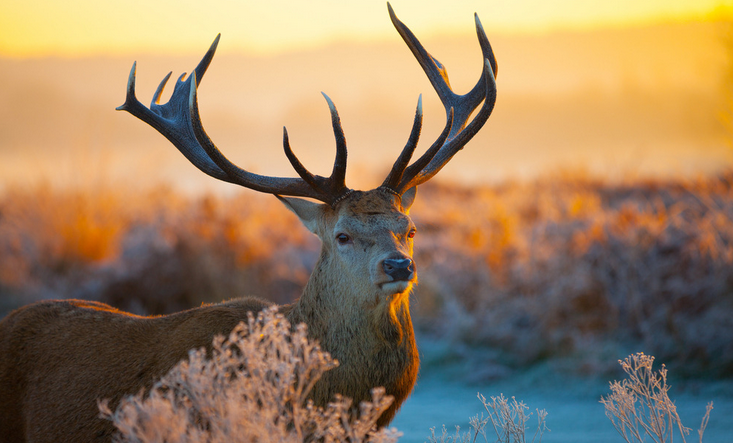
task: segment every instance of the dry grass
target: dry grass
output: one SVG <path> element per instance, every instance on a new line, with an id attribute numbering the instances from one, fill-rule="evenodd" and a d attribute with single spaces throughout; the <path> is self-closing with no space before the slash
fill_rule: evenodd
<path id="1" fill-rule="evenodd" d="M 205 349 L 191 349 L 189 355 L 153 386 L 150 392 L 125 397 L 114 412 L 104 399 L 99 404 L 101 416 L 113 422 L 118 431 L 113 441 L 135 443 L 158 442 L 302 442 L 306 441 L 395 443 L 401 434 L 395 429 L 377 429 L 376 421 L 394 400 L 380 388 L 374 388 L 372 401 L 353 406 L 349 399 L 338 396 L 325 408 L 315 406 L 308 397 L 313 386 L 324 373 L 339 364 L 307 338 L 307 325 L 291 326 L 276 308 L 269 308 L 239 324 L 227 337 L 219 336 L 214 339 L 212 353 L 207 353 Z M 657 443 L 672 443 L 677 434 L 684 443 L 691 430 L 682 424 L 674 402 L 668 395 L 667 371 L 664 365 L 656 372 L 652 369 L 654 357 L 638 352 L 619 362 L 628 378 L 610 383 L 611 394 L 600 399 L 613 425 L 627 443 L 643 443 L 648 438 Z M 475 443 L 480 435 L 483 441 L 509 443 L 541 442 L 547 427 L 545 410 L 537 410 L 537 425 L 530 441 L 527 436 L 531 414 L 523 402 L 501 396 L 487 399 L 479 393 L 478 397 L 486 411 L 469 419 L 470 430 L 463 433 L 457 425 L 453 435 L 443 426 L 440 435 L 430 428 L 429 443 Z M 711 401 L 707 407 L 697 434 L 701 443 L 713 406 Z"/>
<path id="2" fill-rule="evenodd" d="M 691 181 L 646 181 L 611 183 L 576 175 L 474 190 L 439 187 L 426 188 L 414 211 L 422 234 L 417 247 L 418 263 L 431 267 L 422 273 L 415 304 L 420 326 L 468 345 L 499 350 L 501 362 L 510 367 L 523 366 L 559 356 L 582 359 L 567 368 L 591 374 L 615 371 L 610 364 L 632 347 L 646 349 L 669 362 L 679 375 L 733 376 L 733 303 L 733 173 Z M 437 211 L 425 207 L 435 203 Z"/>
<path id="3" fill-rule="evenodd" d="M 450 435 L 443 424 L 441 435 L 435 435 L 435 428 L 430 429 L 431 434 L 427 443 L 474 443 L 480 435 L 486 443 L 492 442 L 501 443 L 527 443 L 527 433 L 529 427 L 527 423 L 533 413 L 527 413 L 528 407 L 522 402 L 513 397 L 509 399 L 503 396 L 493 397 L 489 401 L 479 392 L 478 397 L 482 403 L 487 416 L 477 415 L 469 419 L 470 430 L 462 433 L 457 425 L 454 434 Z M 530 441 L 532 443 L 536 441 L 540 443 L 544 433 L 549 431 L 546 424 L 547 411 L 537 409 L 537 427 Z M 494 434 L 490 437 L 486 434 L 491 434 L 492 429 Z"/>
<path id="4" fill-rule="evenodd" d="M 684 442 L 691 431 L 682 424 L 675 404 L 668 395 L 670 387 L 667 383 L 667 371 L 664 365 L 656 372 L 651 369 L 655 358 L 638 352 L 619 362 L 628 377 L 621 381 L 615 381 L 610 384 L 611 394 L 600 399 L 606 410 L 606 414 L 624 440 L 628 443 L 636 442 L 643 443 L 646 437 L 657 443 L 672 443 L 677 433 Z M 699 442 L 702 443 L 705 430 L 713 405 L 710 401 L 703 417 L 701 426 L 698 431 Z"/>
<path id="5" fill-rule="evenodd" d="M 110 410 L 106 401 L 99 404 L 102 416 L 112 421 L 118 431 L 114 441 L 131 443 L 178 442 L 234 443 L 239 442 L 301 442 L 305 441 L 394 443 L 399 435 L 394 429 L 376 429 L 377 418 L 391 405 L 393 398 L 385 395 L 383 387 L 374 389 L 372 401 L 352 406 L 350 400 L 338 397 L 325 408 L 315 406 L 307 397 L 322 374 L 339 364 L 313 342 L 308 340 L 305 324 L 291 329 L 291 325 L 274 309 L 268 309 L 240 324 L 226 337 L 215 337 L 211 356 L 203 349 L 190 350 L 188 358 L 177 365 L 155 385 L 148 395 L 140 394 L 123 399 L 116 411 Z"/>
<path id="6" fill-rule="evenodd" d="M 572 359 L 565 369 L 588 374 L 615 374 L 615 361 L 632 347 L 642 348 L 667 362 L 679 376 L 733 376 L 733 171 L 719 176 L 694 180 L 609 182 L 575 173 L 532 181 L 472 189 L 428 184 L 422 188 L 413 213 L 419 232 L 415 251 L 421 279 L 412 304 L 418 332 L 451 340 L 467 349 L 490 350 L 494 363 L 508 370 L 548 360 Z M 140 314 L 162 314 L 241 295 L 258 295 L 283 304 L 298 296 L 316 259 L 319 243 L 273 198 L 249 192 L 233 197 L 208 196 L 193 198 L 166 189 L 129 194 L 102 187 L 90 192 L 59 191 L 43 187 L 31 190 L 8 190 L 0 199 L 0 308 L 4 312 L 35 299 L 72 297 L 96 299 Z"/>
<path id="7" fill-rule="evenodd" d="M 43 298 L 85 298 L 108 302 L 120 308 L 142 314 L 165 314 L 196 306 L 203 302 L 218 301 L 241 295 L 259 294 L 278 302 L 287 302 L 298 296 L 316 258 L 302 251 L 316 251 L 318 241 L 303 230 L 295 218 L 286 219 L 279 203 L 274 199 L 250 195 L 228 199 L 212 197 L 189 198 L 166 189 L 160 189 L 146 193 L 123 194 L 112 189 L 101 189 L 93 193 L 74 191 L 63 192 L 41 187 L 33 190 L 9 190 L 0 200 L 0 294 L 5 313 L 20 304 Z"/>

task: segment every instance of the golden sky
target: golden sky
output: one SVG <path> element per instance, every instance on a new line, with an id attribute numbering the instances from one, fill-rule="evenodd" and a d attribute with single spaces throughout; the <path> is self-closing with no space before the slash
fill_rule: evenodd
<path id="1" fill-rule="evenodd" d="M 162 52 L 169 53 L 198 52 L 220 32 L 227 43 L 219 49 L 223 52 L 234 51 L 254 53 L 281 52 L 345 39 L 364 40 L 388 38 L 393 32 L 383 0 L 208 0 L 1 0 L 0 5 L 0 56 L 62 56 L 132 54 L 143 52 Z M 495 32 L 519 32 L 571 27 L 572 28 L 709 17 L 712 11 L 732 6 L 730 0 L 449 0 L 436 1 L 415 0 L 393 0 L 392 4 L 398 16 L 419 35 L 472 32 L 472 14 L 477 11 L 486 29 Z"/>

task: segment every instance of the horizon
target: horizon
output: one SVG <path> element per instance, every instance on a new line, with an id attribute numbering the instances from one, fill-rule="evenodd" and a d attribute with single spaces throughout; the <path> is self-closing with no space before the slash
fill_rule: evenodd
<path id="1" fill-rule="evenodd" d="M 334 3 L 329 0 L 320 0 L 306 3 L 282 0 L 276 4 L 228 0 L 209 5 L 176 2 L 168 0 L 151 3 L 137 0 L 124 3 L 77 0 L 62 2 L 8 0 L 0 4 L 0 57 L 17 58 L 62 57 L 86 57 L 162 53 L 174 55 L 197 53 L 200 46 L 221 32 L 228 44 L 221 51 L 228 54 L 271 55 L 318 48 L 344 42 L 350 43 L 391 41 L 397 37 L 388 18 L 385 2 Z M 733 0 L 628 0 L 613 3 L 564 0 L 550 3 L 539 0 L 523 0 L 506 4 L 496 0 L 467 0 L 447 5 L 433 2 L 426 4 L 417 0 L 393 0 L 391 4 L 399 18 L 424 40 L 439 36 L 462 36 L 473 34 L 473 12 L 477 13 L 488 34 L 533 34 L 649 25 L 656 23 L 718 20 L 731 15 Z"/>
<path id="2" fill-rule="evenodd" d="M 437 179 L 471 185 L 530 179 L 565 170 L 578 170 L 607 177 L 694 176 L 732 168 L 731 135 L 719 119 L 730 55 L 724 44 L 721 23 L 693 22 L 643 27 L 523 36 L 489 35 L 500 64 L 498 103 L 485 128 L 442 170 Z M 287 126 L 296 155 L 315 173 L 324 174 L 332 167 L 333 137 L 327 108 L 319 90 L 328 93 L 339 109 L 349 146 L 349 185 L 360 189 L 371 185 L 405 143 L 418 95 L 423 94 L 425 117 L 420 152 L 444 126 L 445 112 L 423 72 L 399 37 L 391 42 L 344 43 L 330 47 L 270 56 L 234 54 L 217 55 L 200 86 L 199 104 L 204 126 L 225 155 L 246 169 L 267 175 L 288 176 L 294 175 L 282 151 L 282 127 Z M 148 126 L 127 114 L 113 110 L 123 102 L 125 85 L 133 60 L 137 60 L 137 97 L 145 104 L 166 72 L 190 72 L 208 47 L 208 39 L 195 55 L 171 56 L 17 59 L 0 57 L 0 134 L 0 193 L 5 186 L 45 183 L 62 186 L 139 185 L 166 183 L 188 191 L 234 192 L 237 188 L 214 180 L 192 167 L 178 151 Z M 480 71 L 480 52 L 474 36 L 422 39 L 424 46 L 446 66 L 456 93 L 465 93 L 475 84 Z M 166 100 L 172 88 L 168 85 L 161 99 Z"/>

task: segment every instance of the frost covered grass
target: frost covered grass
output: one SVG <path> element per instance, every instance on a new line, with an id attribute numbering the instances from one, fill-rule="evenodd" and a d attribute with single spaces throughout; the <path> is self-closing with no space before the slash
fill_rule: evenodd
<path id="1" fill-rule="evenodd" d="M 457 425 L 454 432 L 449 432 L 444 425 L 438 434 L 432 427 L 426 441 L 430 443 L 473 443 L 477 441 L 511 443 L 540 442 L 545 435 L 552 441 L 625 441 L 629 443 L 642 443 L 648 441 L 658 443 L 687 442 L 690 437 L 691 429 L 684 426 L 674 400 L 669 396 L 668 372 L 664 364 L 657 371 L 653 370 L 654 357 L 643 353 L 635 353 L 618 362 L 626 378 L 609 383 L 610 393 L 601 397 L 600 403 L 605 407 L 606 417 L 610 419 L 609 430 L 615 428 L 621 438 L 613 439 L 614 435 L 596 434 L 580 437 L 574 432 L 579 422 L 594 419 L 588 415 L 597 413 L 593 408 L 586 407 L 573 413 L 572 418 L 565 420 L 561 426 L 553 426 L 554 432 L 550 433 L 547 423 L 548 412 L 541 409 L 536 409 L 536 420 L 530 420 L 532 414 L 528 414 L 528 406 L 513 397 L 509 399 L 501 395 L 487 400 L 481 393 L 477 394 L 485 411 L 468 419 L 469 431 L 462 431 Z M 702 414 L 702 419 L 694 440 L 702 442 L 714 405 L 710 401 Z M 729 433 L 711 427 L 713 441 L 729 441 Z M 555 401 L 555 406 L 559 405 L 556 399 L 546 398 Z"/>
<path id="2" fill-rule="evenodd" d="M 513 396 L 510 401 L 501 394 L 499 397 L 491 397 L 489 402 L 480 392 L 477 396 L 482 403 L 486 413 L 486 418 L 482 413 L 469 419 L 470 430 L 462 433 L 457 425 L 454 434 L 450 434 L 443 425 L 440 435 L 435 435 L 435 428 L 430 429 L 431 434 L 427 441 L 431 443 L 474 443 L 480 434 L 484 442 L 509 443 L 524 443 L 528 441 L 526 437 L 527 423 L 532 413 L 527 414 L 528 407 L 522 402 L 516 400 Z M 543 433 L 549 430 L 546 425 L 547 411 L 537 409 L 537 427 L 530 442 L 541 442 Z"/>
<path id="3" fill-rule="evenodd" d="M 683 425 L 674 402 L 670 398 L 668 394 L 670 387 L 667 383 L 667 370 L 664 365 L 656 372 L 651 369 L 655 358 L 638 352 L 619 362 L 627 376 L 625 380 L 612 382 L 610 386 L 611 394 L 601 399 L 601 403 L 605 406 L 606 414 L 618 432 L 627 443 L 644 442 L 646 437 L 657 443 L 670 443 L 674 441 L 674 435 L 678 435 L 684 443 L 691 430 Z M 709 402 L 697 433 L 701 443 L 713 405 Z"/>
<path id="4" fill-rule="evenodd" d="M 580 358 L 566 367 L 581 374 L 608 374 L 617 370 L 613 362 L 633 348 L 645 349 L 669 363 L 680 376 L 733 376 L 733 323 L 729 320 L 733 302 L 733 174 L 693 181 L 638 181 L 614 183 L 576 175 L 472 190 L 438 187 L 425 191 L 413 210 L 422 234 L 416 245 L 417 263 L 431 267 L 422 273 L 415 304 L 419 326 L 475 348 L 489 348 L 499 352 L 498 361 L 510 368 L 523 367 L 557 357 Z"/>
<path id="5" fill-rule="evenodd" d="M 147 392 L 126 397 L 113 409 L 105 399 L 99 402 L 100 416 L 113 422 L 118 431 L 114 438 L 118 443 L 177 442 L 303 442 L 310 441 L 395 443 L 401 435 L 395 428 L 377 428 L 376 422 L 393 400 L 380 388 L 374 388 L 371 401 L 353 405 L 349 399 L 338 396 L 324 408 L 314 406 L 308 394 L 320 376 L 339 364 L 308 338 L 306 325 L 291 326 L 276 308 L 270 308 L 240 324 L 226 337 L 215 337 L 211 351 L 195 349 Z M 601 398 L 607 417 L 626 443 L 641 443 L 648 440 L 658 443 L 672 443 L 676 433 L 684 443 L 691 430 L 683 425 L 674 402 L 669 396 L 666 367 L 653 372 L 654 357 L 638 352 L 619 362 L 627 378 L 610 383 L 610 394 Z M 536 425 L 529 424 L 533 414 L 523 402 L 502 395 L 485 398 L 480 392 L 477 396 L 485 411 L 469 418 L 469 430 L 462 432 L 458 425 L 452 434 L 444 425 L 438 434 L 431 428 L 427 443 L 473 443 L 477 441 L 504 443 L 541 442 L 544 434 L 550 431 L 546 423 L 548 412 L 536 409 Z M 713 407 L 712 401 L 707 407 L 697 434 L 701 443 Z"/>
<path id="6" fill-rule="evenodd" d="M 492 377 L 544 362 L 568 360 L 560 369 L 578 375 L 615 375 L 615 361 L 631 349 L 643 349 L 663 360 L 682 377 L 733 377 L 733 197 L 733 171 L 716 176 L 696 179 L 606 181 L 578 173 L 477 188 L 430 184 L 422 186 L 412 213 L 419 231 L 414 247 L 421 280 L 412 301 L 413 320 L 420 335 L 450 341 L 467 359 L 490 356 L 496 370 L 485 376 Z M 46 298 L 82 298 L 98 300 L 138 314 L 163 314 L 242 295 L 256 295 L 280 303 L 290 302 L 300 294 L 318 255 L 318 241 L 272 197 L 245 192 L 232 197 L 208 196 L 190 197 L 168 189 L 124 192 L 118 188 L 99 186 L 91 191 L 63 191 L 44 187 L 6 190 L 0 199 L 0 315 L 25 303 Z"/>
<path id="7" fill-rule="evenodd" d="M 394 443 L 400 435 L 393 429 L 376 429 L 377 418 L 392 404 L 393 398 L 384 394 L 384 388 L 374 387 L 371 401 L 352 406 L 350 399 L 337 397 L 326 408 L 316 407 L 308 397 L 311 390 L 322 374 L 339 364 L 316 344 L 308 339 L 306 325 L 297 325 L 293 330 L 286 319 L 274 309 L 268 309 L 238 325 L 227 337 L 216 337 L 210 356 L 205 349 L 190 350 L 188 359 L 181 362 L 152 387 L 150 393 L 125 398 L 114 412 L 106 401 L 100 402 L 100 410 L 103 417 L 112 421 L 119 432 L 114 439 L 118 442 L 141 443 L 168 442 L 234 443 L 239 442 L 301 442 L 305 441 Z"/>

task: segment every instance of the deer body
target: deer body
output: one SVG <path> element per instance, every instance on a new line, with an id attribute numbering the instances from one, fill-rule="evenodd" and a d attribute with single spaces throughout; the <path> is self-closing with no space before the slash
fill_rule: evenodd
<path id="1" fill-rule="evenodd" d="M 330 178 L 311 174 L 293 154 L 285 131 L 283 141 L 285 153 L 300 178 L 264 177 L 239 168 L 224 157 L 205 132 L 198 114 L 196 88 L 212 59 L 219 37 L 187 80 L 181 76 L 168 103 L 157 104 L 169 74 L 160 85 L 149 109 L 135 98 L 135 65 L 129 76 L 126 102 L 120 107 L 149 124 L 175 145 L 196 167 L 215 178 L 277 196 L 322 242 L 320 257 L 300 299 L 279 309 L 292 324 L 307 323 L 309 335 L 339 361 L 339 366 L 325 373 L 310 394 L 317 405 L 325 406 L 338 393 L 358 403 L 371 398 L 371 389 L 382 386 L 396 400 L 377 422 L 381 426 L 388 424 L 412 389 L 417 376 L 419 361 L 409 309 L 409 297 L 418 276 L 412 257 L 415 227 L 408 214 L 418 186 L 433 177 L 478 131 L 491 114 L 496 98 L 496 60 L 477 17 L 476 28 L 484 59 L 483 76 L 469 93 L 457 96 L 449 87 L 445 68 L 429 54 L 389 7 L 391 20 L 420 63 L 445 106 L 447 119 L 443 132 L 418 160 L 409 163 L 418 141 L 422 120 L 420 100 L 409 140 L 382 185 L 370 191 L 354 191 L 345 186 L 346 144 L 336 108 L 327 96 L 338 151 Z M 149 388 L 194 348 L 210 347 L 215 335 L 226 335 L 251 312 L 258 312 L 271 304 L 251 297 L 201 307 L 162 317 L 139 317 L 100 303 L 75 300 L 41 302 L 16 310 L 0 322 L 0 442 L 110 441 L 114 430 L 110 422 L 99 418 L 98 401 L 108 399 L 113 409 L 123 397 Z M 297 197 L 306 197 L 323 202 L 319 203 Z"/>
<path id="2" fill-rule="evenodd" d="M 114 430 L 109 421 L 99 418 L 97 400 L 108 398 L 116 405 L 123 396 L 136 393 L 141 389 L 147 389 L 187 354 L 189 346 L 198 347 L 210 346 L 215 334 L 225 334 L 246 316 L 246 311 L 261 309 L 265 304 L 253 300 L 249 303 L 233 302 L 199 308 L 161 317 L 141 317 L 121 312 L 101 303 L 71 300 L 40 302 L 17 310 L 0 323 L 0 334 L 3 338 L 0 350 L 0 442 L 110 441 Z"/>

